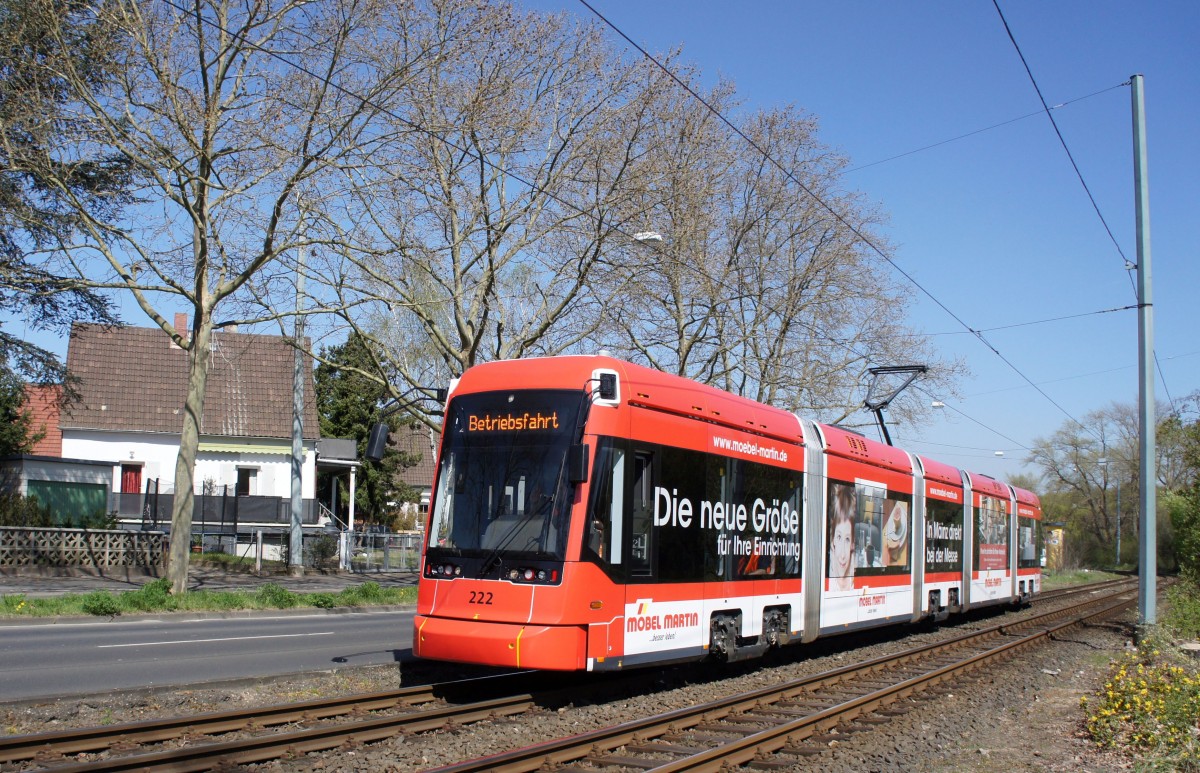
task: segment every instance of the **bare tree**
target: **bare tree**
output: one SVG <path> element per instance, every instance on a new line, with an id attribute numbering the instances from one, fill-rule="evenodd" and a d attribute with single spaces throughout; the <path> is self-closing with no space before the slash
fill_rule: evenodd
<path id="1" fill-rule="evenodd" d="M 358 205 L 344 217 L 359 244 L 323 267 L 325 304 L 342 311 L 347 324 L 374 344 L 377 377 L 400 397 L 419 385 L 442 383 L 480 360 L 607 349 L 637 361 L 836 422 L 861 408 L 869 365 L 925 362 L 939 391 L 951 393 L 962 364 L 938 362 L 926 339 L 905 328 L 905 294 L 860 236 L 877 225 L 877 216 L 837 183 L 845 162 L 815 140 L 816 121 L 790 108 L 749 115 L 745 129 L 759 147 L 748 145 L 662 71 L 641 60 L 630 62 L 606 46 L 596 29 L 496 5 L 463 14 L 485 20 L 466 24 L 457 16 L 447 22 L 486 31 L 408 84 L 405 108 L 396 114 L 387 140 L 349 171 Z M 721 83 L 704 95 L 722 113 L 738 108 L 733 85 Z M 922 415 L 922 401 L 908 395 L 891 406 L 895 417 L 911 420 Z M 637 232 L 662 231 L 668 238 L 638 247 Z M 677 66 L 673 54 L 666 62 L 692 84 L 699 78 Z"/>
<path id="2" fill-rule="evenodd" d="M 642 64 L 624 61 L 592 26 L 574 26 L 563 17 L 521 13 L 509 6 L 492 4 L 475 9 L 459 8 L 445 23 L 479 31 L 470 43 L 450 51 L 406 86 L 404 108 L 392 115 L 387 140 L 347 174 L 358 201 L 348 217 L 358 244 L 323 269 L 325 302 L 343 311 L 346 323 L 372 342 L 379 358 L 377 376 L 398 395 L 422 384 L 441 383 L 480 361 L 575 351 L 599 329 L 603 299 L 592 288 L 611 280 L 611 254 L 628 243 L 632 203 L 640 174 L 639 140 L 654 119 L 648 100 L 663 78 Z"/>
<path id="3" fill-rule="evenodd" d="M 690 96 L 682 93 L 662 113 L 647 153 L 655 157 L 659 172 L 650 210 L 666 237 L 634 269 L 631 297 L 610 318 L 622 339 L 617 348 L 658 368 L 705 381 L 746 396 L 839 423 L 861 410 L 870 365 L 922 363 L 932 366 L 928 382 L 948 392 L 963 369 L 961 363 L 938 361 L 926 338 L 906 328 L 906 288 L 897 285 L 892 271 L 861 237 L 864 233 L 885 250 L 887 244 L 874 232 L 879 218 L 858 197 L 840 190 L 840 173 L 846 162 L 816 140 L 816 121 L 790 107 L 749 114 L 740 128 L 753 145 L 732 132 Z M 928 403 L 907 395 L 891 406 L 893 417 L 911 421 L 921 416 Z M 705 101 L 725 114 L 737 108 L 732 87 L 724 83 L 705 95 Z"/>
<path id="4" fill-rule="evenodd" d="M 1116 493 L 1119 487 L 1126 516 L 1121 522 L 1122 535 L 1132 534 L 1136 525 L 1136 503 L 1138 499 L 1138 421 L 1136 409 L 1131 405 L 1114 404 L 1084 416 L 1082 425 L 1072 421 L 1064 423 L 1050 438 L 1038 438 L 1027 461 L 1040 469 L 1048 519 L 1066 521 L 1069 535 L 1078 548 L 1077 552 L 1093 564 L 1112 559 L 1118 524 Z"/>
<path id="5" fill-rule="evenodd" d="M 62 184 L 61 195 L 74 201 L 83 235 L 46 254 L 46 264 L 66 269 L 89 286 L 127 292 L 151 320 L 188 354 L 189 376 L 176 472 L 169 575 L 174 593 L 186 588 L 196 459 L 213 331 L 231 323 L 260 321 L 274 315 L 252 311 L 280 293 L 291 293 L 290 255 L 337 237 L 319 226 L 338 214 L 345 166 L 359 162 L 362 148 L 378 138 L 377 120 L 403 84 L 451 43 L 454 31 L 439 27 L 436 10 L 420 3 L 399 7 L 383 0 L 294 0 L 276 3 L 205 0 L 187 4 L 118 0 L 101 8 L 127 45 L 118 52 L 119 93 L 99 93 L 80 69 L 64 73 L 81 120 L 88 122 L 102 143 L 133 164 L 139 176 L 139 205 L 124 219 L 101 217 Z M 172 311 L 190 310 L 190 331 L 175 328 Z"/>

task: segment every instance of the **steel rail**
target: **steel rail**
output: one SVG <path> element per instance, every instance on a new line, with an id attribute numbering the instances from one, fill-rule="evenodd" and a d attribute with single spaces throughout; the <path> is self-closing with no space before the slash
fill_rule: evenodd
<path id="1" fill-rule="evenodd" d="M 806 677 L 786 685 L 765 688 L 575 736 L 432 769 L 426 773 L 523 773 L 586 759 L 594 765 L 626 766 L 670 773 L 677 771 L 721 771 L 723 765 L 746 763 L 762 753 L 775 751 L 788 743 L 804 739 L 954 677 L 993 658 L 1004 656 L 1040 641 L 1058 631 L 1090 619 L 1107 616 L 1134 604 L 1131 598 L 1057 622 L 1071 610 L 1046 612 L 1026 622 L 1001 624 L 942 641 Z M 707 749 L 684 738 L 693 727 L 723 732 L 711 725 L 716 721 L 749 710 L 772 712 L 764 704 L 795 700 L 809 695 L 817 688 L 835 686 L 860 675 L 869 676 L 889 667 L 903 666 L 923 658 L 944 657 L 951 649 L 967 647 L 1002 637 L 1011 637 L 1015 631 L 1039 625 L 1046 626 L 1040 630 L 951 662 L 823 708 L 803 712 L 803 716 L 765 730 L 748 724 L 723 731 L 745 737 Z M 646 758 L 612 757 L 612 751 L 626 746 L 630 752 L 671 755 L 689 755 L 684 759 L 652 768 Z M 1099 599 L 1085 600 L 1075 608 L 1093 608 L 1129 591 L 1125 590 Z M 755 714 L 753 719 L 761 722 L 761 714 Z"/>
<path id="2" fill-rule="evenodd" d="M 0 764 L 33 759 L 47 760 L 52 758 L 133 745 L 169 741 L 183 736 L 210 735 L 247 730 L 258 730 L 284 724 L 307 722 L 366 711 L 374 711 L 431 702 L 446 694 L 463 694 L 528 687 L 529 674 L 508 674 L 410 687 L 372 693 L 358 694 L 246 709 L 150 720 L 106 726 L 66 730 L 0 738 Z"/>
<path id="3" fill-rule="evenodd" d="M 246 764 L 380 740 L 405 732 L 420 732 L 444 727 L 450 724 L 471 722 L 525 712 L 536 704 L 533 695 L 524 694 L 459 706 L 418 712 L 399 716 L 358 720 L 350 724 L 343 724 L 221 742 L 217 742 L 161 751 L 58 765 L 45 769 L 57 773 L 78 773 L 84 771 L 137 771 L 159 769 L 179 772 L 202 771 L 239 764 Z"/>
<path id="4" fill-rule="evenodd" d="M 281 747 L 298 753 L 332 748 L 343 743 L 378 740 L 402 732 L 413 732 L 523 711 L 539 699 L 530 680 L 536 675 L 525 672 L 366 694 L 233 711 L 22 736 L 0 739 L 0 763 L 35 760 L 45 765 L 69 755 L 106 750 L 123 751 L 138 745 L 229 732 L 258 730 L 284 724 L 306 722 L 433 701 L 442 693 L 477 694 L 481 690 L 525 689 L 508 704 L 507 698 L 478 702 L 431 712 L 415 712 L 398 717 L 360 719 L 342 725 L 226 742 L 203 743 L 187 751 L 168 750 L 87 762 L 80 767 L 55 764 L 54 770 L 121 770 L 163 767 L 175 770 L 204 770 L 212 765 L 202 761 L 224 756 L 226 761 L 253 762 L 279 757 Z M 792 684 L 794 690 L 803 691 L 851 678 L 855 674 L 873 671 L 975 641 L 1008 634 L 1021 628 L 1068 613 L 1058 609 L 1024 621 L 1004 623 L 922 646 L 897 655 L 880 657 L 862 664 L 840 668 Z M 777 688 L 765 688 L 739 701 L 760 701 Z M 1095 586 L 1078 592 L 1094 594 Z M 730 710 L 743 710 L 735 700 Z"/>

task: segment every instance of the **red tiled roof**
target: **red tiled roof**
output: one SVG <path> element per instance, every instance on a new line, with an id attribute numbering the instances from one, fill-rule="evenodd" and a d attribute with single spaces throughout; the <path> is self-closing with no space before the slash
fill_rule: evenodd
<path id="1" fill-rule="evenodd" d="M 60 409 L 61 385 L 26 385 L 26 407 L 30 414 L 30 431 L 34 434 L 42 432 L 43 436 L 30 450 L 30 454 L 41 456 L 62 457 L 62 433 L 60 427 Z"/>
<path id="2" fill-rule="evenodd" d="M 79 379 L 79 400 L 64 409 L 60 425 L 65 429 L 84 429 L 180 433 L 187 381 L 187 352 L 179 348 L 159 328 L 113 327 L 78 323 L 73 326 L 68 348 L 68 370 Z M 242 437 L 286 438 L 291 436 L 294 350 L 279 336 L 218 332 L 214 334 L 200 434 Z M 319 429 L 313 392 L 312 359 L 305 356 L 304 438 L 318 438 Z"/>

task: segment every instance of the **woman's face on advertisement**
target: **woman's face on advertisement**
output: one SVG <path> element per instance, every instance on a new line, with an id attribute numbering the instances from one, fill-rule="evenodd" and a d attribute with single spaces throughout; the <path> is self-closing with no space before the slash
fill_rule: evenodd
<path id="1" fill-rule="evenodd" d="M 845 577 L 849 574 L 850 563 L 853 551 L 853 531 L 852 524 L 847 520 L 839 520 L 836 525 L 832 537 L 832 553 L 833 559 L 831 571 L 831 576 Z"/>

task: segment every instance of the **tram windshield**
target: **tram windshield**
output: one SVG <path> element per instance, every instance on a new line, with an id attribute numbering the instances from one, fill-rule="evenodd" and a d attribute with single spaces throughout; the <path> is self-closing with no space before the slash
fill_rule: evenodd
<path id="1" fill-rule="evenodd" d="M 586 392 L 562 390 L 519 390 L 465 395 L 452 399 L 446 425 L 429 530 L 429 547 L 461 555 L 520 554 L 525 557 L 563 560 L 567 535 L 569 510 L 573 495 L 566 465 L 571 446 L 578 436 L 577 419 L 587 399 Z"/>

